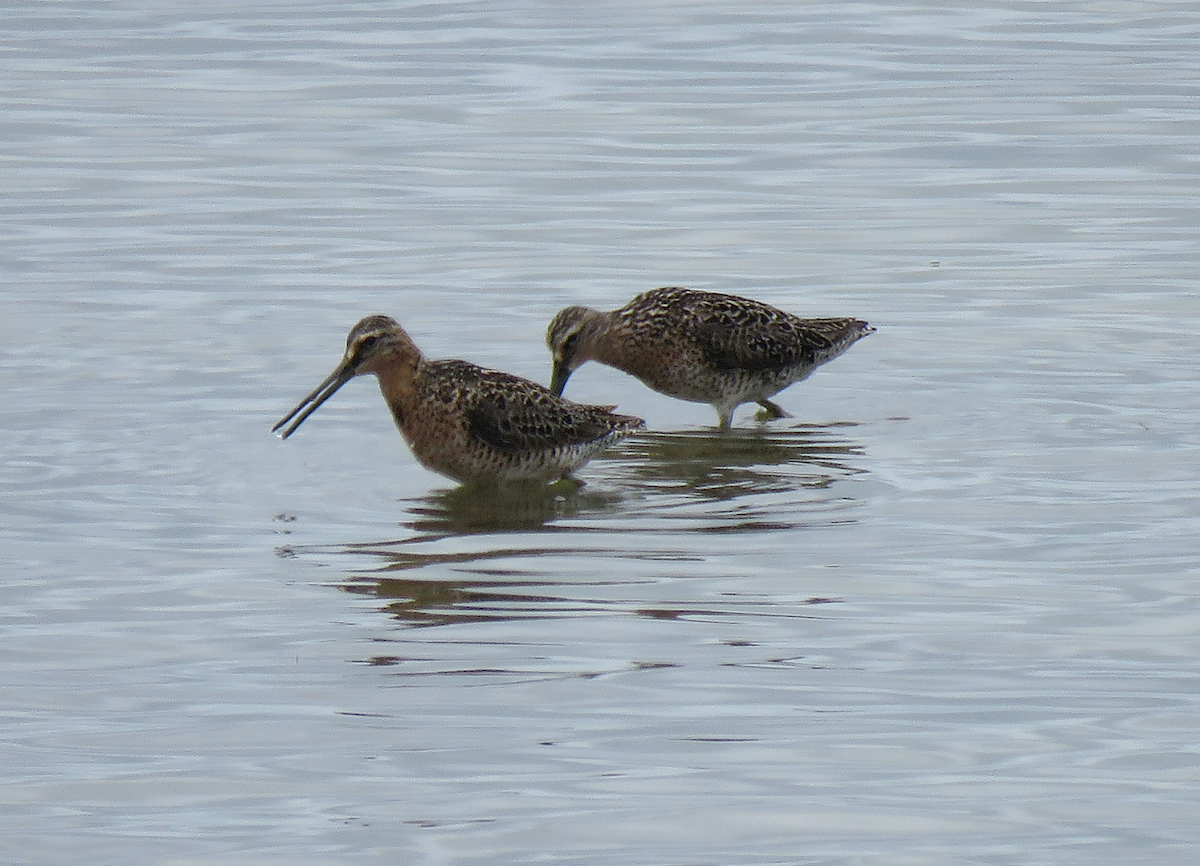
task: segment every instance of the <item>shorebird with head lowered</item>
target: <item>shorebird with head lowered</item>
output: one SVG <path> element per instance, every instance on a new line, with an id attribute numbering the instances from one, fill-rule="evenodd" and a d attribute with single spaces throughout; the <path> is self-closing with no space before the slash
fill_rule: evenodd
<path id="1" fill-rule="evenodd" d="M 461 482 L 522 481 L 548 483 L 567 476 L 612 443 L 645 426 L 641 419 L 612 413 L 611 408 L 575 404 L 526 379 L 459 360 L 426 360 L 402 327 L 391 317 L 376 315 L 362 319 L 350 330 L 343 359 L 329 376 L 272 429 L 286 440 L 311 414 L 349 380 L 360 375 L 375 375 L 397 426 L 417 460 L 426 468 Z"/>
<path id="2" fill-rule="evenodd" d="M 559 312 L 548 326 L 547 343 L 554 359 L 550 390 L 561 395 L 571 373 L 586 361 L 594 360 L 629 373 L 654 390 L 678 399 L 711 404 L 716 411 L 721 429 L 728 429 L 736 406 L 749 402 L 760 404 L 769 420 L 788 414 L 769 399 L 788 386 L 808 377 L 816 368 L 846 351 L 853 343 L 876 330 L 865 322 L 854 318 L 801 318 L 760 302 L 731 295 L 670 287 L 643 292 L 621 309 L 607 312 L 574 305 Z"/>

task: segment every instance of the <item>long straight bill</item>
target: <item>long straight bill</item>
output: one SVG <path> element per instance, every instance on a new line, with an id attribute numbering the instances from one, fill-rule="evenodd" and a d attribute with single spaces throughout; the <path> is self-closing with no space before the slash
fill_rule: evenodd
<path id="1" fill-rule="evenodd" d="M 555 395 L 561 396 L 565 387 L 567 381 L 573 371 L 563 362 L 555 362 L 553 366 L 551 380 L 549 388 Z"/>
<path id="2" fill-rule="evenodd" d="M 280 434 L 282 439 L 286 439 L 318 408 L 355 375 L 347 362 L 344 362 L 312 392 L 307 396 L 289 413 L 272 428 L 272 432 L 278 432 L 284 428 Z"/>

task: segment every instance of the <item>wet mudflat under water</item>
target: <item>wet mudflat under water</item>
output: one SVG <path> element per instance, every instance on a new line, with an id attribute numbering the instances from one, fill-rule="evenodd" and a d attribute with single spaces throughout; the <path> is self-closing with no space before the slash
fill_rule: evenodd
<path id="1" fill-rule="evenodd" d="M 208 11 L 153 4 L 17 4 L 10 17 L 0 90 L 0 204 L 5 467 L 0 527 L 5 555 L 0 636 L 0 860 L 17 863 L 1190 864 L 1200 837 L 1200 710 L 1198 243 L 1196 19 L 1171 3 L 1084 9 L 863 4 L 424 5 L 314 2 Z M 650 426 L 581 470 L 582 488 L 485 492 L 457 488 L 412 461 L 370 380 L 352 382 L 285 443 L 266 431 L 334 365 L 350 324 L 369 312 L 395 315 L 430 357 L 460 357 L 546 382 L 545 324 L 568 303 L 614 308 L 643 289 L 669 283 L 746 294 L 805 315 L 858 315 L 880 330 L 777 400 L 795 416 L 763 425 L 744 407 L 731 434 L 717 434 L 711 408 L 672 401 L 594 363 L 573 376 L 567 395 L 645 417 Z"/>

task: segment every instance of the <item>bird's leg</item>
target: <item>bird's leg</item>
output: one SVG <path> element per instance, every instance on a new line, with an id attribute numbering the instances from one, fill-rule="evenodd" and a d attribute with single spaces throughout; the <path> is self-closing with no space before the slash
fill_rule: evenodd
<path id="1" fill-rule="evenodd" d="M 762 412 L 759 413 L 759 419 L 766 421 L 775 420 L 781 418 L 791 417 L 790 414 L 775 403 L 764 398 L 756 401 L 762 408 Z"/>

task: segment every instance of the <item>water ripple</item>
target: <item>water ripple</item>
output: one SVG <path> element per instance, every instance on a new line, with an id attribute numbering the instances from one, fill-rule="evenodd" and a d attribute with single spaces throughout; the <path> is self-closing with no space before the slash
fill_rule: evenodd
<path id="1" fill-rule="evenodd" d="M 562 483 L 548 487 L 449 488 L 407 501 L 403 535 L 382 540 L 279 548 L 279 554 L 313 559 L 337 567 L 348 576 L 335 584 L 347 592 L 383 600 L 385 610 L 404 624 L 422 626 L 528 618 L 615 615 L 663 619 L 795 616 L 795 606 L 774 609 L 757 599 L 722 598 L 719 604 L 682 601 L 672 595 L 668 578 L 729 572 L 722 550 L 757 549 L 764 533 L 852 522 L 860 502 L 842 484 L 861 474 L 862 446 L 844 436 L 849 425 L 800 425 L 783 429 L 749 429 L 721 435 L 710 431 L 656 432 L 635 436 L 589 467 L 589 484 Z M 697 540 L 721 535 L 720 544 Z M 831 599 L 800 599 L 805 605 Z"/>

